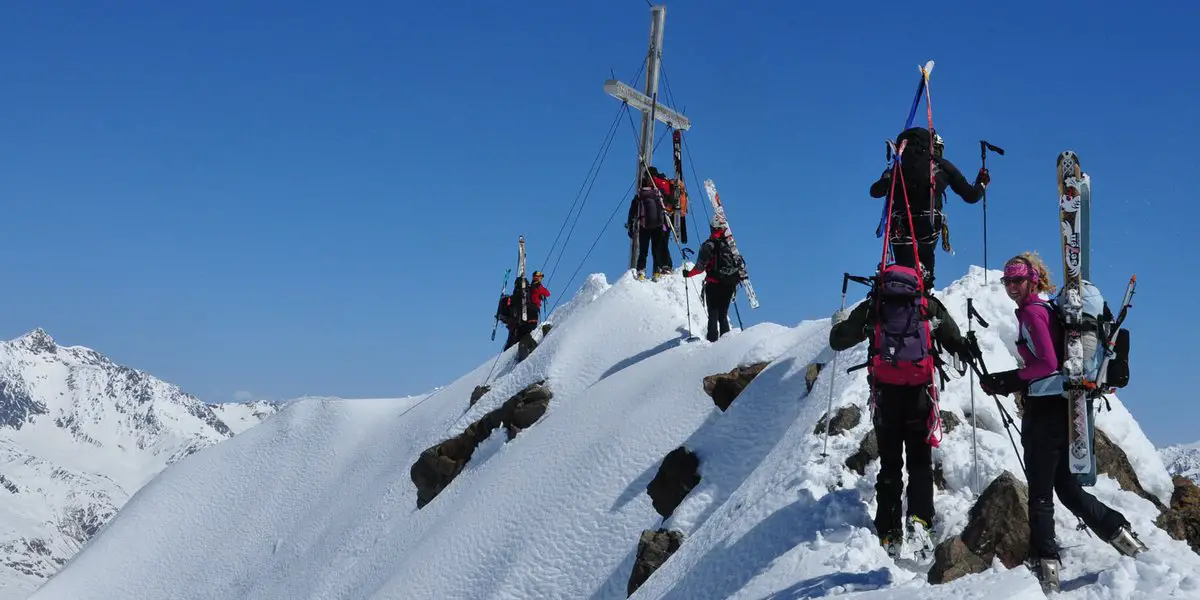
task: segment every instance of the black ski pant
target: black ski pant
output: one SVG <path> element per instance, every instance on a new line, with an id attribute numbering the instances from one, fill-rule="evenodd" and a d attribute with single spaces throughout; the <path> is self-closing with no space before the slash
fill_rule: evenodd
<path id="1" fill-rule="evenodd" d="M 894 386 L 876 385 L 876 406 L 873 419 L 880 457 L 880 470 L 875 487 L 877 496 L 876 531 L 881 539 L 896 539 L 903 535 L 902 508 L 902 490 L 907 492 L 907 516 L 915 516 L 932 525 L 935 512 L 933 500 L 934 490 L 931 448 L 926 441 L 928 434 L 927 422 L 933 405 L 924 386 Z M 907 456 L 908 487 L 904 490 L 902 471 L 904 465 Z"/>
<path id="2" fill-rule="evenodd" d="M 938 241 L 938 236 L 934 235 L 931 239 L 918 241 L 918 248 L 919 259 L 924 272 L 928 273 L 927 282 L 932 283 L 934 274 L 935 252 Z M 896 265 L 916 268 L 915 259 L 911 240 L 906 239 L 902 241 L 892 241 L 891 246 Z"/>
<path id="3" fill-rule="evenodd" d="M 737 284 L 731 285 L 713 281 L 706 281 L 704 291 L 708 317 L 707 340 L 711 342 L 717 341 L 719 337 L 730 331 L 730 326 L 728 318 L 729 309 Z"/>
<path id="4" fill-rule="evenodd" d="M 526 322 L 508 327 L 508 336 L 505 343 L 504 351 L 516 344 L 526 335 L 535 330 L 537 326 L 537 321 L 532 322 Z"/>
<path id="5" fill-rule="evenodd" d="M 1123 526 L 1129 523 L 1122 514 L 1112 509 L 1084 490 L 1076 476 L 1070 472 L 1068 449 L 1069 401 L 1061 396 L 1029 397 L 1025 399 L 1021 433 L 1029 492 L 1030 545 L 1032 558 L 1060 558 L 1055 536 L 1053 495 L 1057 493 L 1059 500 L 1100 538 L 1107 541 Z"/>
<path id="6" fill-rule="evenodd" d="M 660 228 L 639 228 L 639 251 L 637 265 L 638 271 L 644 271 L 647 263 L 647 251 L 652 252 L 654 268 L 656 271 L 674 268 L 669 250 L 669 239 L 670 233 Z"/>

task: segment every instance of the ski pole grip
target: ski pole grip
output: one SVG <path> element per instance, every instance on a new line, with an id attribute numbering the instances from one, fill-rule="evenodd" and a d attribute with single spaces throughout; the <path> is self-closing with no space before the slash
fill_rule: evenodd
<path id="1" fill-rule="evenodd" d="M 967 303 L 967 311 L 969 320 L 973 318 L 978 321 L 981 327 L 986 328 L 991 327 L 988 323 L 975 308 L 973 302 L 973 298 L 968 298 Z"/>
<path id="2" fill-rule="evenodd" d="M 843 298 L 847 294 L 848 290 L 848 284 L 850 280 L 850 273 L 844 273 L 843 280 L 842 288 L 842 292 Z"/>

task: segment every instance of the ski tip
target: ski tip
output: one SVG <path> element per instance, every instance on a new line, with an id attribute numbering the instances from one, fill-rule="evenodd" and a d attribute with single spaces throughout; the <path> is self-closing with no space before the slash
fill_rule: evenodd
<path id="1" fill-rule="evenodd" d="M 1131 276 L 1131 278 L 1130 282 L 1132 283 L 1136 283 L 1137 279 L 1137 278 L 1136 274 L 1135 274 Z"/>
<path id="2" fill-rule="evenodd" d="M 927 76 L 931 73 L 935 65 L 935 60 L 928 60 L 923 67 L 919 67 L 923 73 Z"/>

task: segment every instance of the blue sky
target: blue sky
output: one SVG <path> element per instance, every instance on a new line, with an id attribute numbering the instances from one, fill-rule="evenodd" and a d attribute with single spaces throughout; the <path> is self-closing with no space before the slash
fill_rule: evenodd
<path id="1" fill-rule="evenodd" d="M 62 343 L 86 345 L 173 382 L 209 401 L 232 400 L 238 391 L 275 400 L 308 394 L 379 396 L 418 393 L 450 380 L 500 349 L 488 339 L 495 296 L 519 233 L 528 236 L 531 269 L 541 264 L 619 106 L 600 89 L 611 70 L 630 83 L 645 54 L 650 10 L 641 0 L 574 3 L 175 3 L 28 3 L 10 6 L 0 29 L 0 78 L 1 250 L 8 292 L 0 306 L 0 335 L 14 337 L 41 325 Z M 842 271 L 865 272 L 877 261 L 880 246 L 873 233 L 880 206 L 865 191 L 883 167 L 882 143 L 902 126 L 921 62 L 936 59 L 932 87 L 935 124 L 947 141 L 947 156 L 969 175 L 978 169 L 978 139 L 989 139 L 1009 152 L 990 160 L 990 265 L 1031 247 L 1058 261 L 1053 162 L 1062 149 L 1076 149 L 1094 182 L 1095 279 L 1114 295 L 1134 271 L 1141 281 L 1133 316 L 1133 381 L 1123 398 L 1156 444 L 1196 440 L 1200 412 L 1189 380 L 1198 330 L 1191 307 L 1198 250 L 1193 185 L 1200 83 L 1194 5 L 1179 3 L 1124 8 L 1120 3 L 926 3 L 918 14 L 901 4 L 678 2 L 668 6 L 663 65 L 676 105 L 695 121 L 686 139 L 700 175 L 717 181 L 764 306 L 742 318 L 791 324 L 833 312 Z M 624 231 L 610 227 L 570 287 L 567 281 L 630 182 L 635 141 L 627 123 L 621 126 L 550 288 L 557 296 L 573 292 L 587 272 L 618 276 L 627 259 Z M 939 282 L 947 283 L 982 261 L 981 210 L 952 197 L 949 209 L 957 255 L 938 255 Z M 656 156 L 659 166 L 670 168 L 669 143 Z"/>

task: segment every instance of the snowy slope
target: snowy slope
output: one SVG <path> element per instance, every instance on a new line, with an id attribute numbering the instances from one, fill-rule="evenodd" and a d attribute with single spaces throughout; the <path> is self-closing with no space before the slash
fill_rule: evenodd
<path id="1" fill-rule="evenodd" d="M 1200 442 L 1189 444 L 1175 445 L 1160 449 L 1160 454 L 1170 474 L 1186 477 L 1200 484 Z"/>
<path id="2" fill-rule="evenodd" d="M 0 486 L 0 598 L 25 598 L 88 541 L 146 481 L 177 459 L 232 436 L 232 430 L 204 404 L 175 387 L 136 370 L 121 366 L 89 348 L 60 346 L 40 328 L 13 341 L 0 343 Z M 248 411 L 239 426 L 247 426 L 253 418 Z"/>
<path id="3" fill-rule="evenodd" d="M 805 392 L 805 366 L 830 359 L 827 318 L 787 327 L 762 323 L 716 342 L 682 343 L 687 317 L 678 277 L 652 284 L 623 277 L 611 286 L 594 274 L 578 295 L 551 316 L 556 326 L 530 358 L 513 368 L 511 351 L 502 358 L 490 392 L 469 408 L 468 395 L 487 375 L 491 361 L 424 397 L 370 400 L 317 399 L 292 402 L 261 426 L 174 465 L 140 490 L 111 524 L 33 597 L 39 600 L 103 598 L 429 598 L 624 598 L 639 534 L 662 523 L 644 490 L 665 454 L 683 443 L 700 455 L 702 480 L 665 524 L 688 535 L 681 549 L 637 593 L 634 598 L 808 598 L 852 592 L 868 598 L 1034 598 L 1042 595 L 1027 570 L 1000 568 L 935 588 L 887 559 L 870 530 L 875 463 L 862 478 L 841 466 L 869 426 L 865 423 L 830 441 L 830 457 L 821 457 L 821 439 L 811 433 L 828 402 L 832 369 L 825 369 L 811 393 Z M 1153 504 L 1100 477 L 1095 493 L 1126 513 L 1153 550 L 1134 562 L 1080 532 L 1058 511 L 1062 542 L 1071 547 L 1065 562 L 1066 598 L 1197 597 L 1200 593 L 1200 557 L 1153 527 Z M 531 383 L 544 379 L 555 393 L 545 417 L 508 443 L 500 432 L 481 445 L 459 477 L 419 512 L 408 470 L 422 450 L 451 437 Z M 968 292 L 993 327 L 980 335 L 990 367 L 998 370 L 1014 364 L 1012 306 L 999 289 L 982 286 L 982 270 L 975 271 L 940 294 L 957 319 L 963 317 Z M 950 487 L 937 496 L 939 538 L 961 531 L 972 499 L 969 426 L 959 426 L 935 453 Z M 1172 489 L 1162 461 L 1119 400 L 1099 424 L 1129 455 L 1147 489 L 1165 500 Z M 993 404 L 980 393 L 976 396 L 983 481 L 1006 469 L 1021 473 Z M 702 391 L 702 377 L 759 361 L 772 361 L 724 413 Z M 863 404 L 866 388 L 863 371 L 843 372 L 866 356 L 863 347 L 844 352 L 833 389 L 833 405 Z M 969 402 L 966 378 L 950 382 L 942 407 L 963 417 Z M 701 316 L 701 304 L 692 291 L 693 326 Z"/>
<path id="4" fill-rule="evenodd" d="M 207 406 L 219 419 L 229 427 L 233 434 L 239 434 L 261 422 L 279 410 L 279 404 L 267 401 L 257 400 L 258 401 L 209 404 Z"/>

